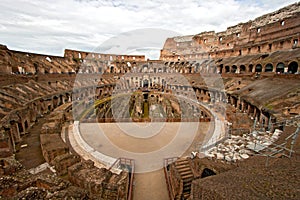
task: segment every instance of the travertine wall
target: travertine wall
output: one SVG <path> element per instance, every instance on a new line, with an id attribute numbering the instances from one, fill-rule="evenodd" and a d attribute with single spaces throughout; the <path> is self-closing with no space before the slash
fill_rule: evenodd
<path id="1" fill-rule="evenodd" d="M 250 55 L 261 53 L 268 53 L 280 50 L 286 50 L 299 47 L 300 17 L 300 3 L 296 3 L 272 13 L 265 15 L 248 22 L 239 24 L 235 26 L 228 27 L 226 31 L 216 33 L 213 31 L 205 32 L 192 36 L 181 36 L 167 39 L 163 49 L 162 50 L 160 59 L 167 61 L 190 60 L 209 59 L 213 59 L 237 56 Z"/>

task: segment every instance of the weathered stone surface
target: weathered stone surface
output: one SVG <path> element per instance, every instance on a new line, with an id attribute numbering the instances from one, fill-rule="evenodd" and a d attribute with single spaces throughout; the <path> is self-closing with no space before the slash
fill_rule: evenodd
<path id="1" fill-rule="evenodd" d="M 58 175 L 64 175 L 68 173 L 68 168 L 76 163 L 80 162 L 81 160 L 79 156 L 73 155 L 68 153 L 63 155 L 62 155 L 55 157 L 55 158 L 52 162 Z"/>
<path id="2" fill-rule="evenodd" d="M 115 198 L 123 199 L 127 199 L 128 179 L 128 173 L 123 171 L 120 175 L 116 175 L 109 171 L 103 168 L 99 169 L 93 166 L 93 162 L 89 161 L 85 162 L 81 162 L 69 167 L 68 171 L 68 175 L 70 182 L 78 186 L 87 190 L 89 194 L 98 198 L 111 199 L 117 199 Z"/>
<path id="3" fill-rule="evenodd" d="M 42 151 L 44 157 L 47 162 L 50 163 L 54 160 L 55 157 L 65 154 L 69 152 L 69 148 L 68 147 L 62 140 L 59 134 L 42 134 L 40 136 Z"/>
<path id="4" fill-rule="evenodd" d="M 91 108 L 95 102 L 111 97 L 116 88 L 116 83 L 121 83 L 122 92 L 126 93 L 139 90 L 135 93 L 151 90 L 149 101 L 145 105 L 142 95 L 133 96 L 130 102 L 136 102 L 132 114 L 126 115 L 137 121 L 152 116 L 163 119 L 165 115 L 174 121 L 183 116 L 190 119 L 192 111 L 184 102 L 182 109 L 174 96 L 179 95 L 190 98 L 189 91 L 202 103 L 214 106 L 218 112 L 227 114 L 227 120 L 232 128 L 233 136 L 207 152 L 208 159 L 194 159 L 185 161 L 188 178 L 184 180 L 184 175 L 175 164 L 170 166 L 170 172 L 174 193 L 182 198 L 183 190 L 194 199 L 241 199 L 250 198 L 299 199 L 298 183 L 299 177 L 298 153 L 290 159 L 271 160 L 271 168 L 264 168 L 265 159 L 250 155 L 248 148 L 256 143 L 267 146 L 277 140 L 282 141 L 282 133 L 278 131 L 248 135 L 250 129 L 268 129 L 269 124 L 275 125 L 271 129 L 298 125 L 300 112 L 299 67 L 300 54 L 299 43 L 299 2 L 295 4 L 245 23 L 230 27 L 225 31 L 217 33 L 213 31 L 187 36 L 181 36 L 167 39 L 161 54 L 161 61 L 145 61 L 145 56 L 103 54 L 65 49 L 64 57 L 35 54 L 10 50 L 4 45 L 0 46 L 0 157 L 7 157 L 0 160 L 0 198 L 51 199 L 73 198 L 78 199 L 128 199 L 129 173 L 114 174 L 106 169 L 97 169 L 91 161 L 82 162 L 79 157 L 71 153 L 68 144 L 63 142 L 59 134 L 64 123 L 74 120 L 72 115 L 82 117 L 85 110 Z M 56 169 L 51 168 L 55 174 L 46 169 L 42 174 L 32 175 L 10 156 L 23 148 L 30 148 L 30 144 L 21 147 L 20 143 L 39 119 L 48 114 L 48 119 L 41 130 L 41 144 L 44 158 Z M 100 104 L 96 113 L 87 113 L 85 120 L 89 120 L 96 116 L 100 122 L 114 122 L 109 104 Z M 198 118 L 209 121 L 212 117 L 207 110 L 199 110 L 193 105 Z M 180 74 L 184 78 L 173 81 L 174 73 Z M 84 90 L 82 94 L 72 91 L 73 87 Z M 81 78 L 83 82 L 75 82 L 75 74 Z M 213 81 L 215 76 L 223 77 L 221 81 Z M 294 147 L 299 152 L 299 138 Z M 213 174 L 217 176 L 200 179 L 198 178 Z M 71 182 L 65 181 L 57 176 L 67 177 Z M 143 110 L 149 105 L 149 114 Z M 127 72 L 131 72 L 131 76 L 123 77 Z M 186 184 L 187 179 L 197 179 Z M 232 161 L 236 164 L 225 164 Z M 258 123 L 253 127 L 254 120 Z M 126 108 L 126 102 L 121 107 Z M 216 161 L 212 158 L 221 159 Z"/>

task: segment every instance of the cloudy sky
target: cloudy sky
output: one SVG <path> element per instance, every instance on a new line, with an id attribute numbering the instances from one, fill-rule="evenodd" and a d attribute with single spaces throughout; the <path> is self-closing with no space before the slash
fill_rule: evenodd
<path id="1" fill-rule="evenodd" d="M 0 15 L 0 44 L 7 45 L 10 49 L 62 56 L 64 48 L 92 51 L 104 42 L 125 32 L 129 33 L 133 35 L 137 29 L 146 30 L 138 33 L 146 38 L 154 35 L 162 43 L 153 45 L 149 44 L 144 44 L 139 48 L 147 48 L 150 46 L 161 45 L 167 36 L 194 34 L 204 31 L 223 31 L 229 26 L 235 25 L 240 22 L 246 22 L 257 17 L 285 6 L 298 1 L 292 0 L 191 0 L 149 0 L 145 1 L 137 0 L 12 0 L 0 0 L 0 6 L 1 10 Z M 127 40 L 127 42 L 132 42 L 134 36 Z M 150 31 L 150 34 L 143 34 Z"/>

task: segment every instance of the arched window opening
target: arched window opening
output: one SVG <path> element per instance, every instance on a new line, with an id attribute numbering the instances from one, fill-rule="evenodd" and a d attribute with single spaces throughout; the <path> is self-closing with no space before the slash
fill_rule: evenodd
<path id="1" fill-rule="evenodd" d="M 245 65 L 241 65 L 240 68 L 240 72 L 245 72 L 246 70 L 246 69 Z"/>
<path id="2" fill-rule="evenodd" d="M 234 73 L 236 73 L 237 69 L 237 66 L 233 65 L 232 68 L 231 72 Z"/>
<path id="3" fill-rule="evenodd" d="M 262 72 L 262 65 L 261 64 L 257 64 L 255 68 L 255 72 Z"/>
<path id="4" fill-rule="evenodd" d="M 293 74 L 297 72 L 298 70 L 298 63 L 294 61 L 292 62 L 288 65 L 288 73 L 292 73 Z"/>
<path id="5" fill-rule="evenodd" d="M 228 73 L 230 72 L 230 67 L 229 66 L 225 66 L 225 72 Z"/>
<path id="6" fill-rule="evenodd" d="M 276 72 L 279 73 L 283 73 L 284 71 L 284 64 L 282 63 L 278 63 L 276 67 Z"/>
<path id="7" fill-rule="evenodd" d="M 273 70 L 273 65 L 270 63 L 268 63 L 265 68 L 265 72 L 272 72 Z"/>

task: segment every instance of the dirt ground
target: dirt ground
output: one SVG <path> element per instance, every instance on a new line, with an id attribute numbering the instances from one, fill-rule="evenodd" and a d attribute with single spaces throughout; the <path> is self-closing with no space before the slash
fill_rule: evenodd
<path id="1" fill-rule="evenodd" d="M 139 174 L 135 174 L 134 184 L 133 195 L 133 200 L 167 200 L 169 199 L 167 187 L 164 175 L 163 169 L 160 170 L 148 173 Z"/>
<path id="2" fill-rule="evenodd" d="M 46 118 L 45 117 L 43 118 L 39 118 L 37 123 L 30 128 L 27 134 L 22 137 L 22 140 L 19 146 L 24 145 L 28 145 L 25 147 L 20 149 L 16 154 L 16 159 L 27 169 L 35 168 L 36 167 L 46 162 L 42 154 L 40 143 L 40 132 L 42 125 L 46 122 Z"/>
<path id="3" fill-rule="evenodd" d="M 176 135 L 176 131 L 179 125 L 178 123 L 172 123 L 161 129 L 160 133 L 147 139 L 130 137 L 119 130 L 116 124 L 100 124 L 101 128 L 106 134 L 109 139 L 112 143 L 120 148 L 123 148 L 129 151 L 135 151 L 145 156 L 139 157 L 139 154 L 135 159 L 137 169 L 143 161 L 143 167 L 148 164 L 157 170 L 150 170 L 146 173 L 135 173 L 133 196 L 134 194 L 134 200 L 153 200 L 151 199 L 163 200 L 168 199 L 168 192 L 163 170 L 163 158 L 168 158 L 163 155 L 157 155 L 159 161 L 155 160 L 157 158 L 149 159 L 147 158 L 148 154 L 143 154 L 145 153 L 154 151 L 161 148 L 165 145 L 168 145 Z M 115 147 L 114 149 L 111 144 L 108 145 L 103 136 L 95 126 L 98 124 L 84 124 L 82 123 L 80 127 L 82 137 L 88 144 L 102 153 L 115 153 L 110 155 L 114 157 L 122 157 Z M 197 151 L 199 148 L 205 136 L 210 127 L 210 123 L 204 122 L 199 124 L 197 132 L 195 135 L 195 139 L 190 143 L 188 148 L 179 155 L 173 155 L 178 157 L 185 156 L 189 156 L 191 151 Z M 182 140 L 178 140 L 174 146 L 180 148 Z M 130 154 L 126 156 L 131 159 L 134 154 Z M 158 163 L 162 166 L 159 169 L 157 165 Z M 187 130 L 185 136 L 189 134 Z M 181 138 L 185 140 L 190 138 Z"/>

